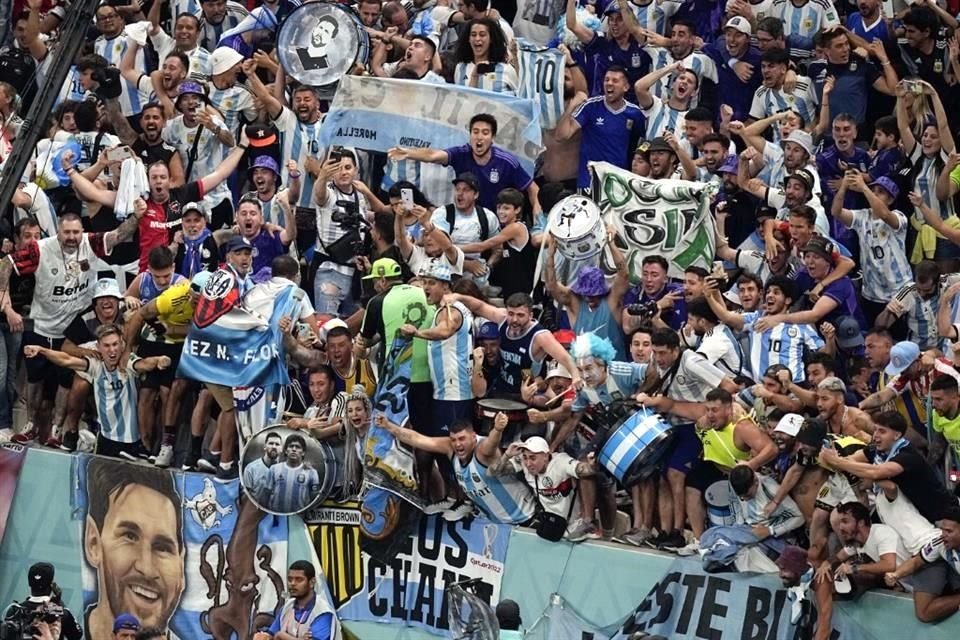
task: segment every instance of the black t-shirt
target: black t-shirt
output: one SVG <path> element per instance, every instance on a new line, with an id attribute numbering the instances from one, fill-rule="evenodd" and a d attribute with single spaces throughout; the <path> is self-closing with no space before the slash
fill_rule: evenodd
<path id="1" fill-rule="evenodd" d="M 161 161 L 169 166 L 170 160 L 176 151 L 174 147 L 162 141 L 152 145 L 145 142 L 142 138 L 138 138 L 131 148 L 148 168 L 150 164 Z"/>
<path id="2" fill-rule="evenodd" d="M 957 505 L 957 499 L 948 492 L 934 469 L 912 445 L 907 445 L 889 461 L 899 464 L 904 471 L 891 479 L 924 517 L 932 523 L 939 521 L 948 507 Z M 865 452 L 869 461 L 873 462 L 876 452 L 872 447 Z"/>

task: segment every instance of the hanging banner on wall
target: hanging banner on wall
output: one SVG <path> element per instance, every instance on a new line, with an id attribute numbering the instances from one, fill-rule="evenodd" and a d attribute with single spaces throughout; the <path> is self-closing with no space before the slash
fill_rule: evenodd
<path id="1" fill-rule="evenodd" d="M 734 638 L 774 640 L 801 640 L 810 636 L 791 623 L 792 605 L 778 576 L 765 574 L 705 573 L 698 561 L 677 559 L 671 564 L 667 573 L 653 588 L 625 622 L 613 640 L 628 640 L 637 632 L 663 636 L 672 640 L 715 638 Z M 859 625 L 835 607 L 832 620 L 833 624 L 831 640 L 875 640 Z"/>
<path id="2" fill-rule="evenodd" d="M 5 443 L 0 446 L 0 541 L 2 541 L 6 526 L 7 519 L 11 509 L 19 478 L 27 454 L 25 446 L 13 443 Z"/>
<path id="3" fill-rule="evenodd" d="M 157 627 L 175 638 L 250 638 L 257 629 L 270 625 L 285 590 L 288 535 L 287 518 L 265 514 L 243 495 L 239 481 L 220 483 L 203 474 L 179 473 L 92 456 L 81 456 L 74 460 L 74 511 L 80 532 L 86 637 L 110 638 L 114 618 L 124 611 L 137 617 L 143 626 Z"/>
<path id="4" fill-rule="evenodd" d="M 476 593 L 486 602 L 498 602 L 511 527 L 479 519 L 450 523 L 435 515 L 422 518 L 415 533 L 401 543 L 399 552 L 387 566 L 360 550 L 360 509 L 355 503 L 334 504 L 328 503 L 305 514 L 314 547 L 326 574 L 331 595 L 341 620 L 401 624 L 419 627 L 438 635 L 448 635 L 448 602 L 445 590 L 451 584 L 477 578 Z"/>
<path id="5" fill-rule="evenodd" d="M 642 259 L 649 255 L 660 255 L 668 260 L 670 277 L 682 278 L 686 267 L 697 266 L 710 270 L 715 256 L 715 229 L 708 205 L 717 187 L 712 184 L 669 179 L 655 180 L 644 178 L 608 163 L 589 163 L 593 178 L 592 194 L 605 221 L 616 230 L 615 240 L 624 251 L 632 280 L 639 281 Z M 605 254 L 603 268 L 610 274 L 616 274 L 616 268 Z"/>

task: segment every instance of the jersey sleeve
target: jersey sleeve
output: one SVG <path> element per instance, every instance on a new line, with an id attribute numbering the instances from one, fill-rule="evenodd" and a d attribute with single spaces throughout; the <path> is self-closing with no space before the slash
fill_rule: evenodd
<path id="1" fill-rule="evenodd" d="M 687 366 L 689 373 L 709 387 L 717 388 L 725 376 L 722 371 L 711 363 L 702 355 L 697 354 L 688 359 Z"/>

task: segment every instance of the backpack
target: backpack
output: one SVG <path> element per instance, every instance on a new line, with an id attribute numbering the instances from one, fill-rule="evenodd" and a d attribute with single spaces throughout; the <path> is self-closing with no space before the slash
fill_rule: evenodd
<path id="1" fill-rule="evenodd" d="M 481 230 L 481 241 L 485 240 L 490 238 L 489 222 L 482 207 L 475 206 L 475 211 L 478 217 Z M 446 218 L 450 236 L 452 237 L 456 219 L 456 209 L 454 204 L 450 203 L 445 206 Z"/>

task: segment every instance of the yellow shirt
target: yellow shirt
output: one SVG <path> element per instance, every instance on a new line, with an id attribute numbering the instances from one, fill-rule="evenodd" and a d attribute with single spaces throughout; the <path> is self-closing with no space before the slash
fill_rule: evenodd
<path id="1" fill-rule="evenodd" d="M 946 441 L 953 449 L 956 455 L 960 456 L 960 414 L 953 419 L 949 419 L 934 411 L 932 426 L 935 431 L 942 434 Z"/>
<path id="2" fill-rule="evenodd" d="M 194 309 L 190 294 L 190 280 L 185 280 L 169 287 L 156 298 L 156 302 L 159 319 L 167 325 L 188 326 L 192 320 Z M 183 342 L 185 338 L 166 338 L 165 341 L 169 343 L 178 343 Z"/>
<path id="3" fill-rule="evenodd" d="M 697 430 L 697 434 L 703 445 L 703 459 L 714 463 L 722 469 L 729 470 L 736 466 L 738 462 L 749 460 L 750 452 L 741 450 L 736 446 L 734 435 L 736 423 L 730 423 L 719 429 L 709 429 Z"/>

